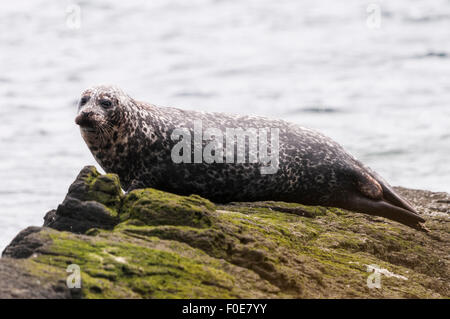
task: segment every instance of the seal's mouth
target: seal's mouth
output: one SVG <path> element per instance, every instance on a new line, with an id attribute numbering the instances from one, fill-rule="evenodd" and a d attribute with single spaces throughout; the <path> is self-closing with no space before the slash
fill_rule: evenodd
<path id="1" fill-rule="evenodd" d="M 96 132 L 95 128 L 89 127 L 80 127 L 80 129 L 84 132 L 86 132 L 91 133 Z"/>
<path id="2" fill-rule="evenodd" d="M 80 126 L 80 128 L 83 132 L 87 132 L 91 133 L 96 131 L 95 126 L 95 122 L 92 117 L 92 112 L 84 112 L 82 113 L 76 117 L 75 122 L 76 124 Z"/>

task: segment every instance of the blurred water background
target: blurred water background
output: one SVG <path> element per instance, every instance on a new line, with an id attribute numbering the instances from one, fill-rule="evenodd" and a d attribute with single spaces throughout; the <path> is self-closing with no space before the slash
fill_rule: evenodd
<path id="1" fill-rule="evenodd" d="M 132 96 L 155 104 L 176 106 L 187 109 L 253 114 L 283 118 L 321 131 L 338 141 L 350 152 L 384 176 L 392 185 L 450 192 L 450 0 L 420 1 L 403 0 L 387 1 L 279 0 L 178 0 L 76 1 L 20 1 L 0 2 L 0 250 L 27 225 L 41 225 L 44 214 L 62 201 L 70 184 L 84 165 L 96 164 L 74 123 L 79 93 L 90 85 L 102 83 L 117 84 Z"/>

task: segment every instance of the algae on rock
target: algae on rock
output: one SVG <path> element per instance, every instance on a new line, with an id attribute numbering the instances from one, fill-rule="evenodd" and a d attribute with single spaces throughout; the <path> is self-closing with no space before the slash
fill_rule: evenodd
<path id="1" fill-rule="evenodd" d="M 57 209 L 48 213 L 43 228 L 31 227 L 19 234 L 5 250 L 0 261 L 0 279 L 2 267 L 20 260 L 21 270 L 45 285 L 36 284 L 34 289 L 40 289 L 49 297 L 118 298 L 405 298 L 449 298 L 449 232 L 448 205 L 436 205 L 436 198 L 441 201 L 449 200 L 449 195 L 444 193 L 429 193 L 424 206 L 440 210 L 442 214 L 427 214 L 427 227 L 431 230 L 430 234 L 421 233 L 402 225 L 382 218 L 349 212 L 341 209 L 309 206 L 277 202 L 233 203 L 226 205 L 216 205 L 196 195 L 181 196 L 152 189 L 136 190 L 123 195 L 117 175 L 100 175 L 94 167 L 85 167 L 70 188 L 65 200 Z M 68 274 L 65 269 L 71 264 L 80 266 L 82 283 L 81 289 L 68 289 L 64 284 Z M 381 288 L 368 288 L 367 279 L 373 264 L 382 271 Z M 407 194 L 415 193 L 415 199 L 426 196 L 420 191 L 398 189 Z M 0 280 L 0 297 L 9 296 L 2 289 Z"/>

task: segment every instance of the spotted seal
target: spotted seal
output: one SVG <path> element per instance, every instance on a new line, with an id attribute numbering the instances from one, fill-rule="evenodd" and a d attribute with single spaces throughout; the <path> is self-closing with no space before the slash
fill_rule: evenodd
<path id="1" fill-rule="evenodd" d="M 151 187 L 182 195 L 197 194 L 216 202 L 274 200 L 341 208 L 388 218 L 420 230 L 426 230 L 421 223 L 425 221 L 406 200 L 402 199 L 380 176 L 357 160 L 331 139 L 315 131 L 284 121 L 260 117 L 191 111 L 175 108 L 157 106 L 135 100 L 115 86 L 96 86 L 82 92 L 76 122 L 80 127 L 82 136 L 96 160 L 106 172 L 118 174 L 123 188 L 127 191 L 139 188 Z M 182 128 L 190 134 L 195 134 L 195 124 L 200 120 L 203 134 L 207 127 L 222 130 L 229 128 L 240 128 L 244 130 L 267 128 L 277 128 L 278 169 L 272 174 L 261 173 L 262 162 L 238 162 L 234 156 L 234 162 L 204 161 L 194 163 L 174 161 L 173 150 L 184 137 L 178 140 L 174 139 L 174 131 Z M 250 137 L 245 142 L 245 157 L 250 158 Z M 211 154 L 226 157 L 216 149 Z M 268 153 L 274 153 L 275 149 L 270 143 Z M 207 140 L 201 140 L 201 146 L 206 148 Z M 210 142 L 218 136 L 210 135 Z M 258 140 L 262 142 L 262 136 L 258 135 Z M 224 146 L 219 143 L 215 146 Z"/>

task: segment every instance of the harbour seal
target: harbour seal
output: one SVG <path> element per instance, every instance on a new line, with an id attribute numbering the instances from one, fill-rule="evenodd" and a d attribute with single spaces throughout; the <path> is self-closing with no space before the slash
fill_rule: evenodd
<path id="1" fill-rule="evenodd" d="M 82 92 L 76 122 L 80 127 L 82 136 L 96 160 L 106 172 L 117 174 L 125 191 L 150 187 L 182 195 L 197 194 L 216 202 L 273 200 L 342 208 L 358 212 L 389 218 L 419 230 L 426 230 L 421 223 L 426 222 L 406 200 L 402 199 L 379 175 L 347 153 L 338 143 L 318 132 L 281 120 L 275 120 L 262 117 L 191 111 L 175 108 L 157 106 L 135 100 L 115 86 L 96 86 Z M 203 150 L 209 142 L 219 140 L 217 131 L 225 131 L 229 128 L 239 128 L 247 131 L 256 130 L 257 141 L 263 141 L 262 129 L 272 128 L 276 131 L 278 144 L 269 144 L 268 153 L 278 153 L 278 158 L 272 158 L 271 162 L 277 162 L 276 170 L 271 173 L 261 172 L 265 163 L 252 161 L 240 162 L 237 153 L 231 156 L 234 162 L 225 161 L 229 153 L 217 151 L 224 145 L 219 142 L 210 150 L 216 161 L 199 161 L 195 153 L 198 149 L 183 150 L 184 159 L 194 159 L 193 163 L 174 159 L 174 150 L 186 136 L 176 139 L 178 130 L 195 136 L 195 123 L 202 123 L 201 135 L 209 128 L 214 128 L 216 132 L 200 142 Z M 254 153 L 248 136 L 245 140 L 245 156 L 249 159 Z M 257 152 L 262 152 L 258 146 Z"/>

